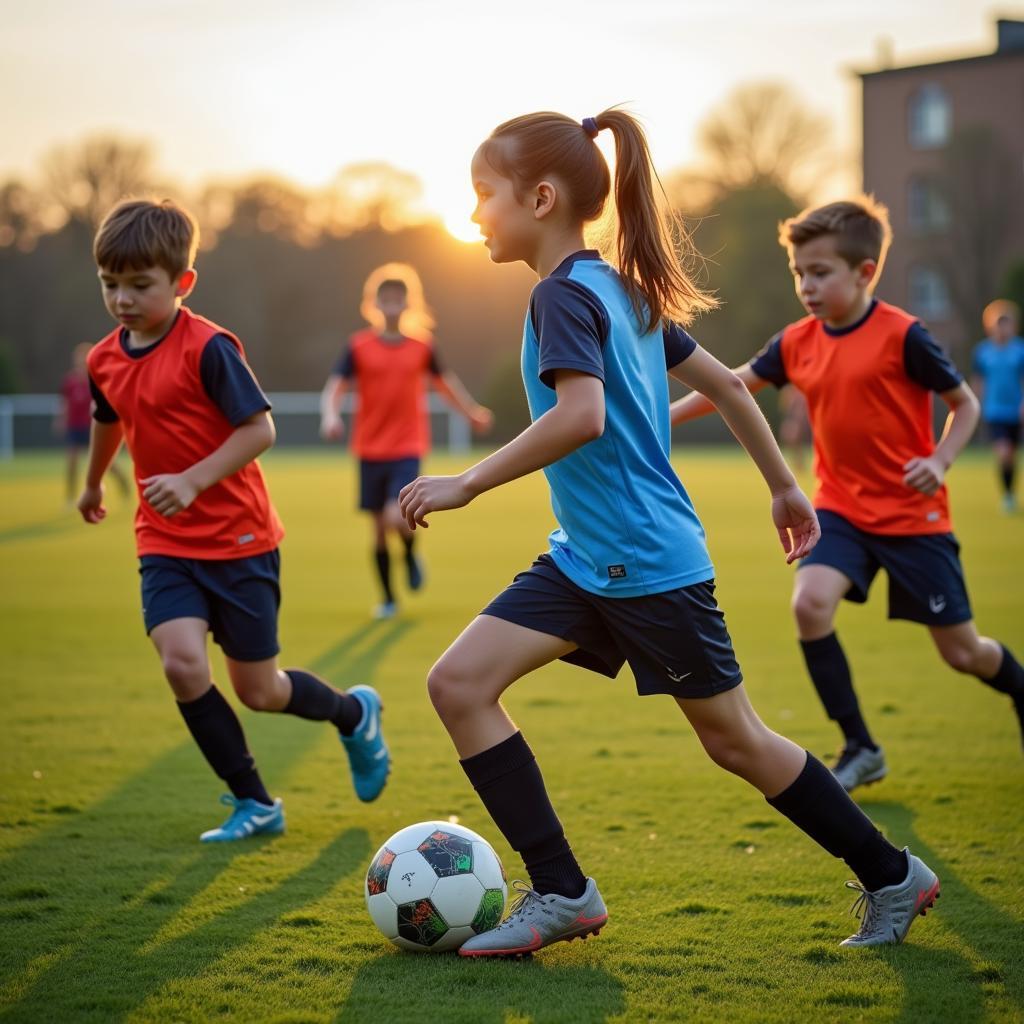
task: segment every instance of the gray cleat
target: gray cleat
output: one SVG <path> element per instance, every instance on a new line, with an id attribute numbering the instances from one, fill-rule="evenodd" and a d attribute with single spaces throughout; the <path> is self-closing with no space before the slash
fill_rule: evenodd
<path id="1" fill-rule="evenodd" d="M 607 909 L 593 879 L 588 877 L 584 893 L 575 900 L 556 894 L 541 895 L 520 880 L 512 884 L 518 895 L 505 920 L 495 928 L 468 939 L 458 951 L 462 957 L 511 957 L 527 955 L 555 942 L 596 935 L 607 921 Z"/>
<path id="2" fill-rule="evenodd" d="M 849 792 L 859 786 L 879 781 L 887 775 L 887 766 L 882 748 L 873 751 L 868 747 L 847 747 L 842 750 L 835 765 L 830 769 L 845 791 Z"/>
<path id="3" fill-rule="evenodd" d="M 907 875 L 903 882 L 870 892 L 855 882 L 846 882 L 847 887 L 861 892 L 850 910 L 862 918 L 859 931 L 842 942 L 841 947 L 864 947 L 902 942 L 918 914 L 923 917 L 941 893 L 939 879 L 929 867 L 905 848 L 904 852 L 909 866 Z"/>

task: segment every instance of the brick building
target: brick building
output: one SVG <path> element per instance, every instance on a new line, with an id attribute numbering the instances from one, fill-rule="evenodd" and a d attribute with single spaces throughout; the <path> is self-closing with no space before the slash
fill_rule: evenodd
<path id="1" fill-rule="evenodd" d="M 1024 261 L 1024 21 L 997 21 L 998 45 L 993 53 L 906 67 L 883 67 L 858 73 L 863 87 L 863 185 L 889 207 L 895 237 L 878 295 L 920 316 L 964 367 L 971 345 L 980 336 L 979 310 L 1003 288 L 1009 268 Z"/>

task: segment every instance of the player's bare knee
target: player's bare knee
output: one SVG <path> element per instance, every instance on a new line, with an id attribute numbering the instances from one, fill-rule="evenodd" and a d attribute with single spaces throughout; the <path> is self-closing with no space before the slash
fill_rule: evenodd
<path id="1" fill-rule="evenodd" d="M 209 671 L 204 658 L 195 655 L 189 652 L 172 650 L 162 652 L 161 659 L 165 677 L 175 691 L 179 695 L 197 687 L 205 688 L 209 683 Z"/>
<path id="2" fill-rule="evenodd" d="M 794 593 L 791 603 L 791 608 L 801 633 L 820 633 L 828 630 L 831 624 L 832 610 L 830 603 L 819 595 L 810 590 L 799 590 Z"/>
<path id="3" fill-rule="evenodd" d="M 261 687 L 249 687 L 245 688 L 236 688 L 236 692 L 240 700 L 248 709 L 259 712 L 276 710 L 274 695 L 271 691 Z"/>
<path id="4" fill-rule="evenodd" d="M 965 674 L 974 674 L 978 657 L 978 652 L 976 648 L 969 645 L 956 644 L 946 646 L 940 649 L 941 654 L 945 662 L 956 671 Z"/>
<path id="5" fill-rule="evenodd" d="M 436 711 L 443 720 L 450 717 L 457 717 L 473 704 L 473 690 L 472 681 L 465 672 L 461 670 L 454 659 L 448 659 L 443 656 L 428 672 L 427 683 L 428 694 Z"/>

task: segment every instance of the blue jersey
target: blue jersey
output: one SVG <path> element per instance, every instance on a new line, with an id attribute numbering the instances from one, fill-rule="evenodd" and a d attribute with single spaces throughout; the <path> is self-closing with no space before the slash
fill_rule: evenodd
<path id="1" fill-rule="evenodd" d="M 1024 339 L 1017 337 L 1000 346 L 990 339 L 983 340 L 975 348 L 973 358 L 973 371 L 985 381 L 982 399 L 982 416 L 987 422 L 1002 423 L 1016 423 L 1021 421 L 1021 404 L 1024 397 L 1021 386 L 1024 379 Z"/>
<path id="2" fill-rule="evenodd" d="M 683 361 L 697 347 L 693 339 L 676 324 L 649 334 L 640 325 L 616 271 L 591 250 L 573 254 L 533 289 L 524 329 L 522 370 L 532 420 L 556 406 L 555 371 L 562 369 L 588 373 L 603 381 L 606 410 L 604 434 L 545 468 L 558 527 L 550 534 L 550 554 L 559 569 L 582 589 L 609 597 L 625 598 L 664 592 L 714 578 L 714 571 L 706 548 L 704 531 L 685 490 L 669 462 L 670 432 L 667 369 Z"/>

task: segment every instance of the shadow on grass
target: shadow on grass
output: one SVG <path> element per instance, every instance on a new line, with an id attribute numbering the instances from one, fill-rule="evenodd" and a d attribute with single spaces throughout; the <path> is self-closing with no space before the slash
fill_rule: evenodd
<path id="1" fill-rule="evenodd" d="M 229 868 L 234 857 L 290 840 L 258 838 L 241 843 L 201 846 L 196 841 L 196 810 L 188 794 L 210 776 L 192 742 L 185 742 L 160 757 L 93 806 L 83 809 L 71 805 L 37 806 L 33 814 L 55 815 L 57 821 L 0 861 L 0 923 L 4 938 L 0 955 L 0 1019 L 59 1019 L 56 1005 L 77 1017 L 109 1018 L 129 1012 L 160 987 L 185 974 L 195 974 L 283 914 L 319 896 L 345 875 L 359 875 L 370 852 L 369 837 L 363 829 L 350 829 L 326 846 L 314 861 L 269 890 L 202 921 L 195 929 L 149 947 L 165 927 Z M 346 678 L 370 679 L 384 654 L 411 626 L 404 623 L 374 624 L 357 628 L 312 663 L 318 671 L 333 665 Z M 268 778 L 281 778 L 320 736 L 316 725 L 285 716 L 261 716 L 251 732 Z M 25 819 L 0 823 L 11 830 L 36 823 Z"/>
<path id="2" fill-rule="evenodd" d="M 0 530 L 0 544 L 4 544 L 30 540 L 65 532 L 80 522 L 78 518 L 72 519 L 69 513 L 58 517 L 20 525 Z"/>
<path id="3" fill-rule="evenodd" d="M 986 899 L 964 883 L 949 864 L 913 831 L 913 811 L 900 803 L 862 802 L 863 811 L 922 859 L 939 875 L 943 895 L 931 913 L 938 913 L 944 925 L 975 953 L 980 963 L 975 965 L 956 953 L 923 948 L 914 942 L 928 926 L 929 919 L 916 921 L 905 945 L 898 947 L 881 947 L 872 951 L 903 977 L 905 997 L 898 1021 L 949 1020 L 968 1022 L 989 1018 L 985 999 L 1008 1000 L 1017 1010 L 1024 1009 L 1024 928 L 997 904 Z M 935 978 L 943 978 L 943 984 L 935 985 Z"/>
<path id="4" fill-rule="evenodd" d="M 561 1021 L 601 1022 L 626 1011 L 623 985 L 606 971 L 593 966 L 546 966 L 542 958 L 522 961 L 477 962 L 450 955 L 435 956 L 397 953 L 385 953 L 357 972 L 347 999 L 336 1018 L 337 1024 L 374 1024 L 385 1019 L 395 1022 L 440 1020 L 447 1024 L 500 1024 L 510 1018 L 528 1020 L 533 1024 Z"/>

